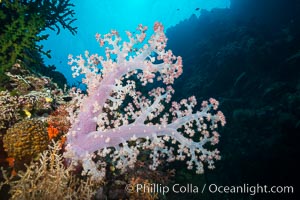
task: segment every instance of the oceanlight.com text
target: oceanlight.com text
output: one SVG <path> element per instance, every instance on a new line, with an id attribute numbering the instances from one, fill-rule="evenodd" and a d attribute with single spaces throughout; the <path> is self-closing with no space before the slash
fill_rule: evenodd
<path id="1" fill-rule="evenodd" d="M 294 194 L 294 186 L 272 186 L 256 184 L 256 185 L 243 184 L 239 185 L 228 186 L 213 184 L 204 184 L 201 186 L 193 184 L 187 184 L 183 185 L 179 184 L 167 185 L 152 183 L 150 184 L 138 184 L 134 185 L 128 184 L 126 185 L 125 190 L 129 193 L 156 193 L 164 195 L 170 192 L 181 194 L 187 193 L 191 194 L 195 194 L 207 192 L 214 194 L 216 193 L 223 194 L 247 194 L 251 195 L 262 194 Z"/>

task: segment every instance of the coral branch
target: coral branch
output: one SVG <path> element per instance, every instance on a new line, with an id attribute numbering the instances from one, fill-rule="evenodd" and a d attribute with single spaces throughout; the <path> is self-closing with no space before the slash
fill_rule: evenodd
<path id="1" fill-rule="evenodd" d="M 165 51 L 167 39 L 163 31 L 163 26 L 159 23 L 154 24 L 154 33 L 149 39 L 147 44 L 143 44 L 146 37 L 147 28 L 139 24 L 138 29 L 139 33 L 134 36 L 130 32 L 126 32 L 130 42 L 124 42 L 120 45 L 121 39 L 118 32 L 114 30 L 103 36 L 96 34 L 96 38 L 101 47 L 105 46 L 106 59 L 96 54 L 90 55 L 86 51 L 84 60 L 81 55 L 74 58 L 71 54 L 69 58 L 74 72 L 74 76 L 85 74 L 84 82 L 87 86 L 87 95 L 78 97 L 74 103 L 79 109 L 72 109 L 71 117 L 72 126 L 67 135 L 67 151 L 64 156 L 82 162 L 84 173 L 88 173 L 95 177 L 104 177 L 103 169 L 104 163 L 93 162 L 96 151 L 100 157 L 110 155 L 117 168 L 123 171 L 128 167 L 132 167 L 136 160 L 139 153 L 142 149 L 149 149 L 153 150 L 151 157 L 153 161 L 151 168 L 155 170 L 160 162 L 160 157 L 167 157 L 168 161 L 188 159 L 187 163 L 189 169 L 196 167 L 197 173 L 203 173 L 203 162 L 207 162 L 210 168 L 214 168 L 214 160 L 220 159 L 219 150 L 209 150 L 203 147 L 207 144 L 212 146 L 219 142 L 219 135 L 216 131 L 218 124 L 225 125 L 225 118 L 221 111 L 217 111 L 218 103 L 214 98 L 202 103 L 202 108 L 198 111 L 193 111 L 197 103 L 195 97 L 184 99 L 179 103 L 174 102 L 169 106 L 174 91 L 170 85 L 182 74 L 182 58 L 174 56 L 171 50 Z M 147 93 L 137 90 L 143 86 L 156 80 L 168 85 L 165 89 L 160 87 L 152 89 Z M 126 141 L 136 141 L 130 145 Z M 172 143 L 179 147 L 174 148 Z M 137 49 L 142 44 L 141 48 Z"/>

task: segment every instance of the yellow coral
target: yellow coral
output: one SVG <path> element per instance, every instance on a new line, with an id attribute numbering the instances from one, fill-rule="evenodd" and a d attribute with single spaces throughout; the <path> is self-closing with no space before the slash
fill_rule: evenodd
<path id="1" fill-rule="evenodd" d="M 17 123 L 13 127 L 9 128 L 3 138 L 3 144 L 5 151 L 7 151 L 9 157 L 13 157 L 20 160 L 26 157 L 30 157 L 31 158 L 35 155 L 41 152 L 47 148 L 49 142 L 47 130 L 43 122 L 38 120 L 33 120 L 27 119 Z"/>

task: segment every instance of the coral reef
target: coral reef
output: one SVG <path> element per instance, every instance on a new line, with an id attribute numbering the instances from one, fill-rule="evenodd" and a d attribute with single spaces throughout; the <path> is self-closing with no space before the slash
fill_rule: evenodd
<path id="1" fill-rule="evenodd" d="M 57 84 L 52 81 L 49 77 L 39 75 L 31 72 L 25 67 L 23 62 L 19 61 L 14 64 L 10 72 L 6 72 L 8 80 L 3 91 L 1 91 L 0 100 L 1 109 L 3 109 L 0 118 L 0 125 L 4 129 L 9 127 L 19 120 L 23 118 L 24 116 L 29 118 L 34 117 L 41 116 L 46 114 L 50 114 L 59 104 L 63 104 L 64 102 L 63 98 L 64 94 L 63 90 L 59 88 Z"/>
<path id="2" fill-rule="evenodd" d="M 35 155 L 37 155 L 46 149 L 49 143 L 49 139 L 45 125 L 42 121 L 31 119 L 25 119 L 15 124 L 10 128 L 7 131 L 3 138 L 3 144 L 4 148 L 7 152 L 9 157 L 13 157 L 13 158 L 21 160 L 27 157 L 31 157 L 31 158 Z"/>
<path id="3" fill-rule="evenodd" d="M 48 125 L 53 127 L 57 129 L 58 130 L 60 134 L 66 134 L 71 126 L 69 120 L 67 120 L 69 116 L 69 112 L 67 111 L 68 107 L 66 104 L 61 104 L 63 105 L 58 106 L 55 111 L 52 112 L 47 119 L 47 121 Z"/>
<path id="4" fill-rule="evenodd" d="M 6 166 L 4 162 L 9 161 L 9 166 L 13 167 L 13 172 L 24 168 L 24 163 L 28 163 L 36 156 L 48 146 L 50 140 L 59 134 L 55 132 L 55 128 L 48 127 L 48 131 L 47 133 L 46 123 L 48 115 L 60 105 L 65 103 L 63 99 L 64 92 L 58 88 L 57 84 L 53 83 L 51 79 L 47 77 L 32 73 L 27 67 L 24 67 L 24 63 L 19 60 L 18 62 L 13 65 L 9 72 L 6 72 L 8 79 L 7 83 L 5 85 L 5 90 L 0 92 L 0 106 L 1 110 L 0 119 L 0 164 Z M 10 162 L 14 159 L 14 163 Z M 60 136 L 56 139 L 59 140 Z"/>
<path id="5" fill-rule="evenodd" d="M 12 97 L 8 91 L 0 91 L 0 106 L 1 110 L 0 115 L 0 133 L 3 134 L 6 130 L 9 127 L 19 120 L 21 117 L 20 113 L 18 112 L 20 105 L 17 99 L 17 97 L 13 96 Z"/>
<path id="6" fill-rule="evenodd" d="M 66 168 L 63 162 L 63 156 L 59 153 L 61 149 L 59 143 L 52 143 L 47 150 L 42 153 L 38 162 L 32 162 L 27 168 L 25 172 L 19 172 L 17 178 L 8 177 L 6 172 L 2 169 L 5 181 L 0 184 L 0 188 L 7 184 L 11 187 L 9 192 L 12 200 L 25 200 L 29 199 L 33 200 L 37 200 L 44 199 L 42 200 L 65 199 L 92 199 L 96 191 L 97 184 L 93 183 L 90 178 L 82 178 L 80 179 L 73 174 L 71 166 Z"/>
<path id="7" fill-rule="evenodd" d="M 1 198 L 7 196 L 8 192 L 12 195 L 11 199 L 52 199 L 50 195 L 64 197 L 70 192 L 70 196 L 75 196 L 76 192 L 83 191 L 88 192 L 77 198 L 86 199 L 90 194 L 85 187 L 89 183 L 69 175 L 70 180 L 65 180 L 64 177 L 60 177 L 64 172 L 69 173 L 70 169 L 63 168 L 64 163 L 59 153 L 57 149 L 51 153 L 47 150 L 48 154 L 44 153 L 40 163 L 35 160 L 40 157 L 41 152 L 47 149 L 52 138 L 56 141 L 61 148 L 65 139 L 63 135 L 69 127 L 66 117 L 68 113 L 65 110 L 64 91 L 48 77 L 35 73 L 27 67 L 25 62 L 18 60 L 6 74 L 8 78 L 6 82 L 1 89 L 0 96 L 0 104 L 1 108 L 0 121 L 0 165 L 5 168 L 0 175 L 0 183 L 3 187 L 0 191 Z M 54 174 L 56 170 L 61 170 L 58 175 L 57 179 L 62 178 L 61 182 L 65 181 L 65 185 L 72 184 L 73 190 L 68 192 L 62 191 L 57 194 L 42 193 L 41 191 L 47 189 L 55 189 L 59 190 L 60 185 L 56 185 L 52 188 L 49 184 L 53 181 Z M 34 177 L 39 177 L 38 173 L 42 173 L 47 178 L 42 180 L 39 178 L 33 180 Z M 59 161 L 54 161 L 54 158 L 61 158 Z M 9 172 L 13 176 L 8 178 Z M 53 167 L 51 173 L 48 169 Z M 44 172 L 38 167 L 43 167 Z M 6 189 L 9 184 L 11 189 Z M 59 164 L 61 168 L 54 168 L 58 166 Z M 39 187 L 33 185 L 38 183 Z M 52 158 L 45 158 L 50 155 Z M 69 197 L 72 199 L 78 197 Z M 23 170 L 27 170 L 24 174 Z"/>
<path id="8" fill-rule="evenodd" d="M 166 185 L 170 185 L 176 173 L 174 169 L 165 171 L 161 169 L 156 171 L 150 170 L 148 165 L 147 162 L 145 162 L 137 161 L 135 168 L 128 171 L 126 174 L 129 180 L 128 181 L 129 184 L 135 187 L 139 184 L 144 184 L 151 187 L 151 184 L 155 183 L 156 184 Z M 163 193 L 155 192 L 147 192 L 139 191 L 135 189 L 135 190 L 128 194 L 130 199 L 147 199 L 151 200 L 158 199 L 163 199 L 167 197 L 162 194 Z"/>
<path id="9" fill-rule="evenodd" d="M 149 170 L 149 166 L 151 165 L 151 160 L 139 161 L 143 159 L 141 157 L 135 164 L 134 168 L 129 169 L 123 174 L 118 172 L 116 168 L 112 165 L 110 165 L 105 184 L 98 189 L 97 195 L 96 194 L 97 199 L 163 199 L 167 198 L 162 194 L 158 193 L 150 193 L 141 191 L 133 190 L 123 192 L 125 187 L 128 183 L 134 187 L 137 183 L 141 184 L 145 183 L 146 184 L 157 183 L 155 184 L 170 185 L 172 182 L 172 180 L 176 174 L 174 169 L 170 170 L 167 170 L 160 168 L 156 170 Z"/>
<path id="10" fill-rule="evenodd" d="M 134 35 L 130 32 L 126 32 L 130 42 L 124 42 L 120 45 L 121 39 L 117 31 L 113 30 L 109 33 L 103 36 L 96 34 L 96 38 L 101 47 L 105 46 L 106 59 L 96 54 L 90 55 L 86 50 L 85 55 L 86 61 L 81 55 L 74 58 L 71 54 L 69 58 L 74 72 L 73 76 L 85 74 L 83 81 L 87 86 L 87 95 L 80 94 L 72 100 L 76 102 L 79 109 L 72 109 L 70 113 L 71 128 L 67 134 L 67 143 L 65 157 L 81 163 L 83 167 L 83 174 L 87 173 L 95 179 L 102 179 L 105 175 L 105 168 L 106 162 L 99 160 L 93 160 L 97 155 L 101 157 L 109 156 L 111 160 L 119 170 L 126 171 L 127 167 L 133 167 L 140 151 L 147 149 L 153 150 L 149 157 L 153 162 L 150 168 L 154 170 L 158 167 L 161 158 L 168 161 L 181 160 L 187 160 L 188 169 L 195 168 L 197 173 L 203 173 L 204 169 L 203 163 L 207 163 L 209 169 L 213 169 L 215 161 L 220 159 L 219 151 L 213 147 L 219 140 L 219 135 L 216 131 L 219 125 L 225 125 L 225 118 L 222 112 L 218 110 L 219 102 L 212 98 L 207 101 L 203 101 L 198 111 L 196 109 L 197 102 L 194 96 L 169 104 L 174 91 L 170 85 L 182 74 L 182 57 L 173 55 L 172 50 L 165 50 L 167 39 L 164 33 L 164 27 L 158 21 L 154 25 L 154 33 L 145 44 L 147 27 L 139 25 L 137 29 L 139 33 Z M 151 86 L 154 80 L 166 85 L 166 88 Z M 151 89 L 147 92 L 138 89 L 146 85 Z M 127 141 L 133 141 L 130 145 Z M 100 70 L 97 65 L 102 66 Z"/>
<path id="11" fill-rule="evenodd" d="M 186 160 L 189 169 L 194 167 L 196 158 L 202 163 L 208 162 L 208 167 L 213 168 L 215 159 L 219 159 L 219 155 L 212 145 L 218 142 L 219 135 L 211 129 L 211 123 L 216 116 L 224 124 L 224 116 L 215 109 L 218 104 L 214 99 L 195 105 L 195 99 L 207 99 L 211 96 L 218 97 L 222 105 L 222 109 L 230 123 L 225 129 L 219 147 L 222 153 L 222 161 L 216 163 L 216 170 L 212 173 L 206 172 L 205 176 L 197 176 L 186 168 L 186 162 L 177 162 L 168 167 L 176 169 L 176 176 L 172 177 L 176 183 L 194 183 L 200 185 L 211 183 L 219 185 L 234 185 L 263 183 L 267 185 L 297 185 L 298 169 L 297 160 L 299 156 L 298 140 L 300 124 L 299 48 L 300 44 L 299 8 L 300 4 L 293 0 L 288 3 L 281 0 L 232 0 L 232 9 L 216 9 L 210 12 L 204 10 L 199 18 L 194 16 L 167 31 L 168 46 L 174 53 L 165 50 L 166 39 L 158 23 L 154 35 L 144 47 L 140 42 L 146 38 L 144 26 L 139 26 L 136 36 L 127 32 L 130 41 L 121 43 L 118 32 L 114 31 L 104 36 L 96 35 L 100 45 L 106 47 L 106 58 L 87 54 L 74 58 L 70 56 L 70 61 L 78 65 L 73 67 L 75 76 L 81 73 L 86 74 L 87 93 L 77 93 L 75 89 L 71 89 L 73 99 L 68 106 L 57 107 L 58 99 L 52 97 L 61 93 L 50 86 L 33 88 L 25 82 L 33 82 L 33 86 L 43 83 L 27 77 L 26 72 L 21 75 L 10 71 L 6 81 L 7 91 L 0 92 L 0 105 L 4 112 L 0 114 L 1 133 L 21 119 L 29 117 L 40 117 L 43 112 L 47 113 L 58 108 L 44 120 L 48 122 L 50 135 L 62 135 L 67 132 L 71 123 L 65 155 L 70 160 L 62 157 L 61 143 L 57 143 L 43 154 L 39 162 L 32 162 L 25 173 L 19 172 L 20 176 L 13 179 L 6 177 L 0 185 L 10 184 L 12 199 L 47 199 L 66 198 L 90 199 L 94 194 L 109 199 L 114 197 L 138 199 L 157 198 L 156 194 L 124 194 L 125 184 L 148 183 L 159 183 L 166 175 L 159 165 L 175 159 Z M 249 199 L 249 194 L 212 194 L 206 191 L 200 196 L 205 199 Z M 50 101 L 51 110 L 41 109 L 40 115 L 33 108 L 37 105 L 29 100 L 38 94 L 32 90 L 40 90 L 41 100 Z M 67 168 L 62 164 L 72 160 L 78 163 L 75 173 L 81 172 L 81 164 L 84 168 L 83 172 L 94 176 L 78 178 L 71 173 L 73 164 Z M 158 199 L 199 199 L 199 194 L 169 194 Z M 294 198 L 286 195 L 259 194 L 252 198 L 277 199 Z M 175 122 L 187 122 L 175 131 L 181 132 L 174 137 L 167 135 L 175 129 L 167 129 Z M 173 53 L 184 58 L 185 72 L 180 78 L 181 67 L 175 64 L 178 57 L 173 57 Z M 152 89 L 163 86 L 162 82 L 150 84 L 158 79 L 164 80 L 169 85 L 174 81 L 173 89 Z M 106 170 L 107 184 L 97 187 L 93 179 L 104 176 Z M 27 103 L 19 104 L 17 99 L 27 95 Z M 189 93 L 197 96 L 181 101 L 182 96 Z M 118 68 L 129 67 L 125 74 L 118 74 Z M 196 146 L 202 143 L 201 149 L 196 148 L 193 152 L 188 147 L 192 144 Z M 201 156 L 211 152 L 215 158 Z M 169 104 L 171 96 L 178 102 Z M 196 120 L 188 121 L 190 116 L 195 116 Z M 172 76 L 173 72 L 178 72 L 178 78 Z M 151 163 L 143 166 L 141 160 Z M 158 170 L 148 172 L 149 167 Z M 15 86 L 20 91 L 12 91 Z M 154 46 L 158 39 L 160 45 Z M 195 113 L 205 116 L 199 118 Z M 175 153 L 171 158 L 169 151 Z M 99 63 L 103 68 L 97 69 Z M 131 67 L 140 68 L 135 71 Z"/>

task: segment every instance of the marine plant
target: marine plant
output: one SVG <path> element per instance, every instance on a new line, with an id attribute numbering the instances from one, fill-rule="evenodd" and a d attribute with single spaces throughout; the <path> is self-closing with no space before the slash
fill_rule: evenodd
<path id="1" fill-rule="evenodd" d="M 4 73 L 11 68 L 14 63 L 19 59 L 29 62 L 34 62 L 33 55 L 37 52 L 50 57 L 50 50 L 44 50 L 42 45 L 37 43 L 48 38 L 47 34 L 41 33 L 48 28 L 57 31 L 58 35 L 60 31 L 60 27 L 67 29 L 74 35 L 76 32 L 76 27 L 72 27 L 72 23 L 75 21 L 74 14 L 74 10 L 72 10 L 73 4 L 72 5 L 69 0 L 12 0 L 3 0 L 0 4 L 0 23 L 1 27 L 0 32 L 0 78 L 2 85 L 7 79 Z"/>

